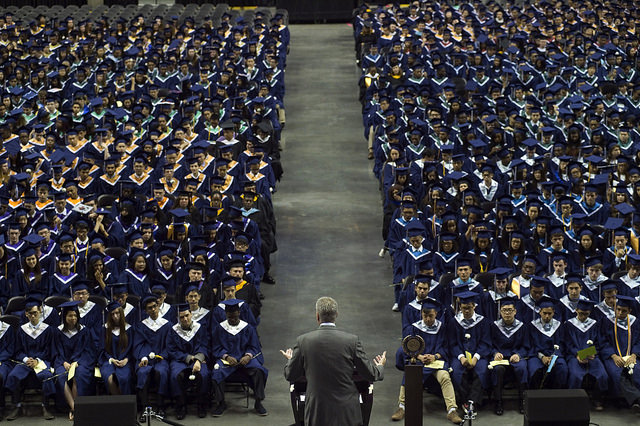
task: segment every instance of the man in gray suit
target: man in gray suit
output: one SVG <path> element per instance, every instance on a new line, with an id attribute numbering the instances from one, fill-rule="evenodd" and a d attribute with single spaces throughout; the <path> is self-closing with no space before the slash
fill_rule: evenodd
<path id="1" fill-rule="evenodd" d="M 373 362 L 369 361 L 357 336 L 338 330 L 335 324 L 338 313 L 337 302 L 329 297 L 320 297 L 316 303 L 316 319 L 320 325 L 318 329 L 298 337 L 295 348 L 280 352 L 288 359 L 284 371 L 286 380 L 293 382 L 304 376 L 307 381 L 305 412 L 305 426 L 359 426 L 363 424 L 362 415 L 359 402 L 359 394 L 353 379 L 354 367 L 364 380 L 371 382 L 383 379 L 383 371 L 386 360 L 386 352 L 376 356 Z"/>

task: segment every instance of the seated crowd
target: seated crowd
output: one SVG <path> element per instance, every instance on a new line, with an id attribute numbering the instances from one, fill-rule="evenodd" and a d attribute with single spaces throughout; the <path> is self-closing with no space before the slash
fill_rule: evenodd
<path id="1" fill-rule="evenodd" d="M 162 417 L 173 400 L 178 420 L 186 416 L 188 403 L 195 403 L 199 418 L 211 407 L 214 417 L 225 412 L 224 382 L 245 381 L 254 391 L 256 413 L 267 415 L 262 402 L 267 375 L 257 332 L 262 304 L 261 283 L 276 284 L 270 273 L 270 255 L 276 251 L 276 226 L 272 198 L 282 173 L 279 144 L 284 118 L 284 73 L 290 35 L 283 14 L 257 10 L 250 22 L 225 13 L 216 27 L 209 16 L 197 27 L 192 19 L 156 18 L 148 22 L 141 14 L 130 21 L 47 19 L 43 16 L 30 23 L 16 22 L 10 12 L 0 18 L 0 304 L 4 315 L 0 324 L 0 416 L 14 421 L 21 413 L 24 389 L 42 389 L 42 416 L 52 419 L 51 401 L 73 418 L 75 396 L 102 394 L 137 394 L 140 411 L 149 405 L 155 392 L 155 409 Z M 5 392 L 11 396 L 12 408 L 5 413 Z"/>
<path id="2" fill-rule="evenodd" d="M 457 401 L 473 401 L 477 409 L 492 392 L 495 414 L 503 415 L 502 385 L 511 381 L 518 392 L 522 412 L 522 390 L 552 387 L 588 389 L 596 410 L 603 410 L 604 394 L 640 413 L 640 323 L 636 316 L 640 311 L 640 75 L 637 71 L 639 2 L 627 0 L 612 2 L 563 0 L 515 5 L 511 2 L 443 2 L 413 0 L 408 7 L 362 5 L 354 16 L 356 59 L 363 72 L 359 81 L 364 127 L 374 174 L 382 189 L 384 254 L 389 253 L 393 264 L 394 311 L 402 312 L 402 335 L 421 335 L 427 344 L 418 362 L 424 363 L 424 386 L 444 395 L 449 421 L 461 423 Z M 402 385 L 395 420 L 403 419 L 405 390 Z M 399 350 L 397 366 L 402 369 L 407 361 Z"/>

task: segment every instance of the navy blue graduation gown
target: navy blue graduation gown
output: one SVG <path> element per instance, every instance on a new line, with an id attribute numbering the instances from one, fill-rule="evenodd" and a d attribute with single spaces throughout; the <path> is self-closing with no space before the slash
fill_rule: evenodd
<path id="1" fill-rule="evenodd" d="M 603 339 L 600 356 L 603 361 L 610 380 L 610 390 L 613 390 L 616 395 L 620 395 L 620 377 L 623 372 L 623 368 L 617 367 L 611 357 L 614 354 L 626 357 L 628 348 L 630 349 L 629 354 L 633 353 L 637 354 L 640 353 L 640 321 L 633 315 L 629 315 L 629 319 L 622 321 L 614 319 L 606 319 L 600 322 L 600 332 Z M 632 378 L 637 388 L 640 388 L 640 362 L 636 362 Z M 629 330 L 632 338 L 629 341 Z"/>
<path id="2" fill-rule="evenodd" d="M 261 346 L 255 328 L 246 322 L 241 320 L 237 326 L 231 326 L 226 319 L 214 329 L 212 335 L 211 356 L 217 360 L 212 371 L 212 379 L 218 383 L 222 383 L 226 378 L 238 369 L 247 368 L 255 368 L 264 372 L 266 382 L 268 371 L 262 364 L 263 359 Z M 224 355 L 228 355 L 239 361 L 246 354 L 251 355 L 252 359 L 243 367 L 239 365 L 233 367 L 224 364 L 221 359 Z"/>
<path id="3" fill-rule="evenodd" d="M 133 374 L 133 366 L 135 362 L 132 349 L 133 345 L 134 330 L 132 326 L 126 323 L 126 334 L 128 339 L 126 348 L 119 349 L 120 334 L 119 336 L 119 329 L 112 330 L 112 343 L 110 348 L 106 348 L 106 344 L 105 333 L 107 332 L 106 325 L 102 330 L 102 350 L 99 359 L 100 371 L 106 385 L 109 377 L 114 373 L 116 377 L 122 394 L 132 394 L 134 381 Z M 128 358 L 127 364 L 123 367 L 117 367 L 109 362 L 110 358 L 121 360 Z"/>
<path id="4" fill-rule="evenodd" d="M 216 326 L 226 320 L 225 304 L 221 302 L 212 309 L 210 316 L 210 325 L 213 330 Z M 240 310 L 240 319 L 246 322 L 252 326 L 257 328 L 258 324 L 253 314 L 249 304 L 244 301 L 239 302 Z"/>
<path id="5" fill-rule="evenodd" d="M 421 319 L 406 327 L 403 332 L 403 338 L 409 335 L 416 335 L 422 337 L 425 343 L 425 348 L 422 354 L 428 354 L 435 355 L 436 353 L 440 354 L 441 358 L 444 363 L 443 370 L 447 371 L 449 368 L 449 356 L 447 351 L 446 338 L 446 325 L 441 321 L 436 319 L 433 325 L 429 327 Z M 401 347 L 396 356 L 396 367 L 404 371 L 404 367 L 409 360 Z M 433 374 L 437 372 L 437 369 L 423 367 L 423 383 Z M 403 375 L 403 385 L 405 379 Z"/>
<path id="6" fill-rule="evenodd" d="M 155 371 L 159 374 L 158 393 L 164 396 L 170 396 L 169 377 L 169 367 L 167 347 L 167 337 L 172 325 L 168 320 L 160 317 L 155 321 L 148 317 L 137 324 L 135 328 L 134 345 L 134 357 L 136 360 L 136 365 L 137 389 L 142 389 L 148 379 L 149 374 Z M 149 363 L 145 366 L 141 367 L 137 364 L 146 357 Z M 150 358 L 151 352 L 160 357 Z"/>
<path id="7" fill-rule="evenodd" d="M 168 344 L 167 348 L 169 357 L 171 388 L 174 395 L 180 394 L 180 388 L 177 382 L 177 375 L 186 369 L 191 370 L 195 361 L 192 357 L 200 353 L 207 359 L 209 352 L 208 346 L 209 342 L 209 332 L 203 325 L 193 320 L 191 330 L 184 330 L 179 323 L 175 324 L 168 333 Z M 208 368 L 206 363 L 201 363 L 201 369 L 200 373 L 203 378 L 201 392 L 205 392 L 208 388 L 209 376 Z"/>
<path id="8" fill-rule="evenodd" d="M 15 353 L 16 359 L 22 363 L 16 365 L 10 373 L 5 382 L 5 387 L 13 391 L 21 381 L 27 378 L 34 370 L 23 364 L 27 358 L 38 358 L 44 362 L 47 368 L 39 372 L 36 376 L 42 383 L 42 390 L 44 395 L 48 397 L 55 395 L 55 385 L 53 380 L 45 380 L 53 377 L 51 370 L 54 356 L 53 349 L 53 344 L 54 328 L 48 324 L 42 321 L 34 328 L 30 323 L 22 324 L 16 334 L 16 341 Z"/>
<path id="9" fill-rule="evenodd" d="M 92 331 L 87 327 L 81 326 L 80 330 L 73 334 L 62 331 L 62 324 L 55 329 L 54 337 L 55 355 L 54 367 L 56 375 L 60 375 L 57 379 L 56 387 L 59 395 L 62 395 L 64 391 L 64 385 L 67 380 L 67 376 L 63 375 L 65 371 L 64 362 L 70 363 L 78 362 L 74 377 L 76 383 L 79 396 L 91 395 L 95 394 L 95 384 L 94 373 L 97 357 L 94 344 Z"/>
<path id="10" fill-rule="evenodd" d="M 490 329 L 491 345 L 492 343 L 490 360 L 494 359 L 496 353 L 501 353 L 504 359 L 508 360 L 513 355 L 517 354 L 521 358 L 519 362 L 510 364 L 513 369 L 519 383 L 526 384 L 528 379 L 527 370 L 527 362 L 525 358 L 529 352 L 526 326 L 522 321 L 515 319 L 511 326 L 507 326 L 501 318 L 491 323 Z M 497 376 L 494 368 L 491 372 L 492 384 L 497 386 Z"/>
<path id="11" fill-rule="evenodd" d="M 76 280 L 79 279 L 79 274 L 72 272 L 69 276 L 63 276 L 58 273 L 54 273 L 49 280 L 49 285 L 50 289 L 48 294 L 52 295 L 68 297 L 72 297 L 71 287 Z"/>
<path id="12" fill-rule="evenodd" d="M 16 330 L 7 323 L 0 321 L 0 375 L 5 382 L 13 367 L 13 363 L 9 361 L 14 358 L 14 353 L 16 349 Z"/>
<path id="13" fill-rule="evenodd" d="M 126 284 L 128 289 L 128 293 L 141 297 L 143 297 L 150 293 L 150 286 L 151 280 L 148 274 L 139 274 L 128 268 L 122 272 L 119 278 L 119 283 Z"/>
<path id="14" fill-rule="evenodd" d="M 566 383 L 568 371 L 566 363 L 563 356 L 564 350 L 563 333 L 561 330 L 561 322 L 553 317 L 548 330 L 545 330 L 544 325 L 539 317 L 537 319 L 529 323 L 530 349 L 528 365 L 529 380 L 540 369 L 546 371 L 547 367 L 543 365 L 542 361 L 538 358 L 539 354 L 546 356 L 559 355 L 546 383 L 554 382 L 557 387 L 564 387 Z M 557 345 L 559 349 L 555 350 L 553 345 Z"/>
<path id="15" fill-rule="evenodd" d="M 595 377 L 599 390 L 604 391 L 608 388 L 608 377 L 603 364 L 598 355 L 592 360 L 585 364 L 580 363 L 577 358 L 577 352 L 590 346 L 595 346 L 598 353 L 601 351 L 602 344 L 599 331 L 599 324 L 594 318 L 587 318 L 584 322 L 580 322 L 576 316 L 564 322 L 563 326 L 565 347 L 565 356 L 567 361 L 569 373 L 567 384 L 569 388 L 576 389 L 582 388 L 582 384 L 584 377 L 588 374 Z M 589 341 L 593 342 L 590 344 L 586 343 Z"/>
<path id="16" fill-rule="evenodd" d="M 463 374 L 467 369 L 459 362 L 460 356 L 465 356 L 465 352 L 469 352 L 473 356 L 479 358 L 474 369 L 482 384 L 483 388 L 488 389 L 488 377 L 487 373 L 488 359 L 491 348 L 489 338 L 489 323 L 482 315 L 475 313 L 471 324 L 465 323 L 462 313 L 458 313 L 448 322 L 447 338 L 449 346 L 449 351 L 451 359 L 451 365 L 453 369 L 452 379 L 455 387 L 460 388 Z"/>

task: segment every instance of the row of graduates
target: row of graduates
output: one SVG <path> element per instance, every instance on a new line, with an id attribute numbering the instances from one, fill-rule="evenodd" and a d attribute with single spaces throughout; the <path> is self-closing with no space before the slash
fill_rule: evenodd
<path id="1" fill-rule="evenodd" d="M 74 296 L 75 300 L 59 304 L 60 315 L 54 312 L 44 319 L 46 308 L 38 297 L 28 297 L 24 311 L 27 321 L 18 326 L 2 322 L 2 392 L 10 391 L 13 405 L 6 418 L 11 421 L 20 415 L 22 394 L 25 386 L 41 387 L 43 392 L 43 416 L 48 419 L 54 418 L 49 409 L 50 398 L 54 397 L 58 408 L 69 406 L 69 418 L 73 419 L 74 397 L 106 392 L 110 394 L 137 394 L 141 411 L 150 404 L 149 389 L 157 389 L 158 397 L 155 406 L 163 417 L 172 398 L 176 401 L 176 415 L 180 420 L 186 416 L 188 403 L 194 400 L 190 395 L 196 395 L 198 417 L 204 417 L 210 404 L 209 394 L 214 396 L 214 415 L 221 416 L 226 407 L 223 381 L 233 374 L 246 380 L 255 392 L 257 414 L 267 415 L 262 403 L 267 371 L 262 365 L 263 359 L 254 319 L 245 302 L 235 298 L 235 289 L 226 293 L 228 297 L 218 305 L 215 314 L 197 306 L 201 296 L 196 286 L 189 290 L 188 302 L 167 307 L 163 295 L 149 294 L 139 302 L 145 318 L 137 322 L 131 315 L 130 306 L 120 298 L 108 303 L 105 310 L 87 300 L 88 288 L 80 286 Z M 56 324 L 50 324 L 51 316 L 58 320 Z M 91 325 L 97 312 L 99 321 Z"/>
<path id="2" fill-rule="evenodd" d="M 38 290 L 46 296 L 55 295 L 70 296 L 69 289 L 75 281 L 87 279 L 92 282 L 92 293 L 105 295 L 107 285 L 118 282 L 127 285 L 129 293 L 142 297 L 154 283 L 163 283 L 170 295 L 181 297 L 179 290 L 193 270 L 197 270 L 212 288 L 216 288 L 225 272 L 230 269 L 233 262 L 243 263 L 247 271 L 246 278 L 259 289 L 261 280 L 274 282 L 268 273 L 270 253 L 275 249 L 273 211 L 265 207 L 265 201 L 254 193 L 247 192 L 239 200 L 241 207 L 232 204 L 227 208 L 205 210 L 202 216 L 204 224 L 189 223 L 191 213 L 184 209 L 172 209 L 165 215 L 159 210 L 149 210 L 134 218 L 135 210 L 129 210 L 130 200 L 126 199 L 112 210 L 122 212 L 114 218 L 110 209 L 89 207 L 87 215 L 72 211 L 68 220 L 55 227 L 42 220 L 34 224 L 18 211 L 15 215 L 17 222 L 8 222 L 7 239 L 2 247 L 6 274 L 1 281 L 0 299 L 5 306 L 8 297 L 22 295 L 31 290 Z M 115 245 L 126 249 L 112 250 Z"/>
<path id="3" fill-rule="evenodd" d="M 519 410 L 523 412 L 523 391 L 528 388 L 584 388 L 589 390 L 596 410 L 603 410 L 604 395 L 621 398 L 636 411 L 640 411 L 640 380 L 637 375 L 639 368 L 636 361 L 640 353 L 640 324 L 632 313 L 640 309 L 640 301 L 629 296 L 617 295 L 614 284 L 607 301 L 613 305 L 612 314 L 593 319 L 597 302 L 584 298 L 578 300 L 570 317 L 561 318 L 562 304 L 544 294 L 536 299 L 533 316 L 520 320 L 520 311 L 527 308 L 512 293 L 496 300 L 490 300 L 488 309 L 494 312 L 493 317 L 479 313 L 481 294 L 462 288 L 457 289 L 449 306 L 433 298 L 428 277 L 418 278 L 411 290 L 415 297 L 403 310 L 403 336 L 421 336 L 425 342 L 425 350 L 416 357 L 423 366 L 423 383 L 428 390 L 443 394 L 449 420 L 457 424 L 461 423 L 457 401 L 464 401 L 466 411 L 471 401 L 476 408 L 484 406 L 485 392 L 493 393 L 494 411 L 498 416 L 503 414 L 503 385 L 512 380 L 519 392 Z M 393 421 L 404 418 L 405 391 L 403 378 L 399 399 L 399 406 L 392 416 Z M 400 348 L 397 353 L 396 365 L 401 371 L 409 360 Z M 501 281 L 504 288 L 507 283 L 506 276 L 496 275 L 496 282 Z"/>
<path id="4" fill-rule="evenodd" d="M 455 272 L 456 261 L 465 253 L 474 258 L 473 269 L 475 273 L 484 272 L 497 267 L 509 267 L 516 271 L 526 257 L 535 257 L 537 265 L 536 272 L 540 274 L 552 272 L 552 256 L 564 255 L 568 272 L 584 273 L 592 260 L 598 257 L 605 266 L 605 274 L 610 275 L 625 269 L 630 257 L 638 254 L 638 228 L 640 221 L 635 219 L 634 210 L 630 205 L 625 215 L 609 218 L 605 228 L 591 223 L 585 217 L 571 217 L 569 225 L 560 225 L 546 216 L 539 216 L 535 210 L 540 203 L 532 200 L 530 211 L 534 217 L 509 215 L 504 211 L 486 215 L 477 207 L 469 207 L 467 218 L 457 216 L 451 211 L 443 210 L 445 203 L 433 202 L 438 209 L 431 216 L 418 208 L 409 194 L 390 215 L 385 249 L 390 251 L 395 264 L 394 282 L 416 272 L 412 264 L 426 259 L 433 260 L 437 278 L 448 272 Z M 502 226 L 493 226 L 496 221 Z"/>

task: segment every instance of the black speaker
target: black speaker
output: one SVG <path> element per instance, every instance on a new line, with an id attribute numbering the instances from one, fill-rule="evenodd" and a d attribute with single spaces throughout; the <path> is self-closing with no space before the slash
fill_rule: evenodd
<path id="1" fill-rule="evenodd" d="M 137 416 L 136 395 L 113 395 L 111 396 L 80 396 L 76 398 L 74 414 L 74 426 L 111 426 L 115 425 L 124 426 L 136 426 Z"/>
<path id="2" fill-rule="evenodd" d="M 590 422 L 589 401 L 587 393 L 582 389 L 547 389 L 543 390 L 530 390 L 525 392 L 525 405 L 524 426 L 588 426 Z"/>

